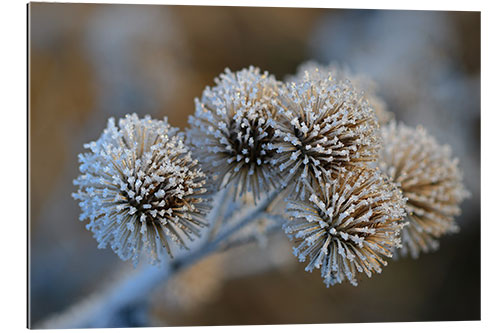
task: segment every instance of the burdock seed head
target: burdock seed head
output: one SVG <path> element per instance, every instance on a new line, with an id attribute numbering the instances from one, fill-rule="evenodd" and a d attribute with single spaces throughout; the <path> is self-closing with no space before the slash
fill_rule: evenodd
<path id="1" fill-rule="evenodd" d="M 296 75 L 289 77 L 289 81 L 293 82 L 297 82 L 306 77 L 316 80 L 328 79 L 330 77 L 339 80 L 349 80 L 357 91 L 358 91 L 362 94 L 362 98 L 366 99 L 373 109 L 380 125 L 384 125 L 394 118 L 394 114 L 388 110 L 386 103 L 377 93 L 377 85 L 373 80 L 365 75 L 355 74 L 346 68 L 341 67 L 332 63 L 332 64 L 325 66 L 313 61 L 307 61 L 298 67 Z"/>
<path id="2" fill-rule="evenodd" d="M 79 201 L 82 212 L 80 220 L 90 219 L 87 228 L 91 230 L 99 244 L 99 248 L 105 248 L 108 244 L 122 260 L 132 259 L 136 264 L 140 253 L 144 248 L 150 255 L 153 262 L 158 262 L 163 247 L 171 254 L 170 243 L 176 243 L 186 248 L 185 238 L 192 240 L 194 236 L 199 236 L 201 228 L 205 226 L 203 218 L 209 209 L 207 202 L 205 184 L 205 174 L 199 170 L 197 161 L 192 159 L 190 154 L 180 137 L 176 135 L 177 129 L 170 127 L 166 120 L 152 120 L 149 116 L 140 119 L 134 114 L 119 120 L 117 127 L 113 118 L 109 119 L 107 127 L 97 141 L 84 145 L 90 151 L 79 155 L 81 175 L 73 182 L 78 186 L 78 191 L 72 196 Z"/>
<path id="3" fill-rule="evenodd" d="M 372 108 L 358 93 L 348 81 L 338 81 L 332 78 L 318 80 L 305 77 L 301 81 L 289 83 L 280 92 L 276 129 L 275 133 L 278 138 L 273 145 L 275 152 L 273 162 L 283 174 L 284 185 L 293 186 L 300 196 L 304 196 L 304 183 L 310 182 L 315 178 L 324 182 L 340 173 L 345 172 L 357 167 L 362 167 L 377 159 L 380 139 L 379 127 Z"/>
<path id="4" fill-rule="evenodd" d="M 437 249 L 438 245 L 437 239 L 447 233 L 454 232 L 458 230 L 454 217 L 460 214 L 459 204 L 469 195 L 463 186 L 462 175 L 458 167 L 458 160 L 452 157 L 450 146 L 441 145 L 421 127 L 413 128 L 392 122 L 388 125 L 383 127 L 381 131 L 383 143 L 380 153 L 379 166 L 400 188 L 407 199 L 406 208 L 408 225 L 402 230 L 402 248 L 397 251 L 404 256 L 410 253 L 414 258 L 418 257 L 419 253 Z"/>
<path id="5" fill-rule="evenodd" d="M 267 192 L 278 185 L 273 167 L 270 162 L 274 154 L 271 145 L 275 138 L 273 119 L 276 112 L 276 100 L 279 84 L 274 77 L 253 66 L 234 73 L 228 69 L 215 80 L 216 85 L 205 89 L 200 100 L 196 99 L 196 113 L 188 120 L 191 126 L 187 133 L 196 155 L 202 163 L 205 172 L 211 176 L 215 176 L 217 184 L 221 188 L 231 183 L 236 186 L 240 194 L 250 190 L 257 200 L 262 192 Z"/>
<path id="6" fill-rule="evenodd" d="M 373 271 L 380 273 L 383 266 L 387 264 L 384 258 L 393 256 L 391 250 L 399 244 L 399 233 L 403 225 L 399 222 L 404 214 L 404 200 L 399 190 L 376 170 L 360 168 L 341 173 L 338 177 L 330 182 L 324 182 L 308 189 L 308 200 L 291 200 L 288 207 L 288 214 L 292 217 L 284 227 L 285 231 L 297 244 L 293 251 L 300 261 L 309 261 L 305 271 L 311 271 L 315 268 L 321 269 L 321 274 L 327 287 L 348 279 L 353 285 L 357 285 L 356 275 L 363 272 L 370 277 Z"/>

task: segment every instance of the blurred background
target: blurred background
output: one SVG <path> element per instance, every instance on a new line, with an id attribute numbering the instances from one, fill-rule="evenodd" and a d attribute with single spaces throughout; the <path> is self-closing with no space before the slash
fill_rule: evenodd
<path id="1" fill-rule="evenodd" d="M 422 125 L 443 144 L 450 144 L 463 169 L 465 184 L 473 196 L 462 204 L 463 214 L 457 219 L 462 232 L 443 238 L 438 252 L 421 256 L 418 260 L 406 259 L 391 262 L 380 275 L 362 278 L 357 288 L 347 283 L 326 289 L 318 272 L 307 273 L 291 254 L 291 245 L 281 233 L 263 242 L 210 257 L 160 287 L 144 313 L 131 313 L 115 326 L 225 325 L 470 320 L 480 320 L 480 12 L 446 12 L 264 8 L 30 3 L 29 7 L 30 37 L 30 172 L 30 319 L 32 327 L 50 326 L 46 320 L 98 289 L 105 282 L 133 269 L 129 263 L 124 263 L 110 250 L 98 250 L 95 241 L 79 219 L 79 206 L 69 195 L 76 190 L 71 181 L 78 175 L 77 154 L 83 151 L 83 144 L 98 138 L 109 117 L 121 117 L 131 112 L 161 118 L 167 115 L 171 124 L 183 129 L 194 110 L 194 99 L 227 67 L 234 71 L 253 64 L 272 73 L 279 79 L 295 72 L 298 65 L 310 59 L 325 64 L 333 62 L 370 77 L 378 84 L 378 92 L 398 119 L 411 126 Z"/>

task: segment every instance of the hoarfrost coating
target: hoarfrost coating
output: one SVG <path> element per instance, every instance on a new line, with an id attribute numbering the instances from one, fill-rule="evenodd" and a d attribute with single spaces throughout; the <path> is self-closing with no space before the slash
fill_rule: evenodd
<path id="1" fill-rule="evenodd" d="M 404 256 L 409 253 L 415 258 L 422 252 L 427 252 L 437 249 L 438 245 L 437 239 L 446 233 L 455 232 L 459 229 L 453 218 L 461 213 L 459 204 L 469 195 L 463 184 L 462 174 L 458 166 L 458 159 L 452 157 L 450 146 L 441 145 L 421 127 L 413 128 L 394 122 L 382 127 L 383 144 L 380 155 L 379 166 L 401 189 L 404 195 L 408 200 L 406 206 L 408 226 L 402 230 L 402 248 L 396 251 Z"/>
<path id="2" fill-rule="evenodd" d="M 140 119 L 134 114 L 121 119 L 117 127 L 113 118 L 109 119 L 107 127 L 98 140 L 84 146 L 91 151 L 79 155 L 81 175 L 73 182 L 80 189 L 72 196 L 79 201 L 82 212 L 80 220 L 89 219 L 88 229 L 92 231 L 101 249 L 109 245 L 122 260 L 132 259 L 136 263 L 143 248 L 150 253 L 153 262 L 159 262 L 163 247 L 171 255 L 170 243 L 175 243 L 187 249 L 185 239 L 192 240 L 194 236 L 199 236 L 201 228 L 205 226 L 203 219 L 209 208 L 205 195 L 205 174 L 199 170 L 197 161 L 192 159 L 182 140 L 177 134 L 177 130 L 169 125 L 166 118 L 162 121 L 147 117 Z"/>
<path id="3" fill-rule="evenodd" d="M 304 184 L 320 177 L 324 182 L 340 173 L 356 167 L 363 167 L 369 162 L 376 161 L 380 142 L 379 126 L 373 110 L 368 104 L 347 80 L 338 80 L 334 78 L 320 79 L 306 77 L 298 82 L 291 82 L 281 89 L 279 96 L 278 112 L 276 124 L 276 135 L 279 139 L 272 145 L 276 152 L 276 156 L 273 161 L 284 174 L 284 186 L 292 186 L 300 197 L 304 198 L 305 189 Z"/>
<path id="4" fill-rule="evenodd" d="M 216 176 L 219 187 L 223 187 L 231 183 L 235 184 L 239 189 L 240 194 L 249 191 L 253 193 L 256 199 L 260 198 L 261 192 L 267 192 L 280 184 L 274 179 L 277 175 L 271 163 L 273 155 L 272 144 L 275 140 L 274 119 L 276 112 L 276 97 L 278 93 L 278 83 L 273 76 L 254 67 L 250 67 L 234 73 L 228 69 L 215 80 L 216 85 L 205 89 L 200 100 L 196 98 L 196 108 L 195 115 L 189 118 L 190 127 L 187 132 L 188 138 L 192 144 L 194 152 L 201 162 L 207 174 Z"/>
<path id="5" fill-rule="evenodd" d="M 298 82 L 305 78 L 316 80 L 332 79 L 335 78 L 338 80 L 349 80 L 352 84 L 354 88 L 362 94 L 362 98 L 367 100 L 374 110 L 376 117 L 377 115 L 378 122 L 382 125 L 387 123 L 394 118 L 394 114 L 388 110 L 385 102 L 381 97 L 377 95 L 377 85 L 372 79 L 365 75 L 351 73 L 351 71 L 346 68 L 341 67 L 332 63 L 326 66 L 313 61 L 307 61 L 299 66 L 295 75 L 287 77 L 289 82 Z"/>
<path id="6" fill-rule="evenodd" d="M 319 269 L 327 287 L 346 280 L 357 286 L 357 273 L 379 273 L 393 255 L 411 253 L 413 257 L 437 247 L 437 237 L 457 229 L 453 218 L 460 213 L 459 203 L 467 196 L 456 159 L 452 159 L 449 147 L 440 145 L 422 129 L 414 129 L 391 122 L 381 128 L 370 100 L 352 84 L 347 72 L 310 63 L 300 67 L 304 70 L 286 84 L 253 66 L 233 73 L 228 69 L 215 80 L 215 86 L 204 89 L 201 99 L 195 99 L 196 111 L 185 134 L 180 134 L 164 120 L 140 119 L 134 114 L 121 119 L 117 127 L 112 117 L 100 139 L 84 146 L 91 151 L 79 155 L 81 175 L 74 182 L 80 188 L 74 195 L 82 209 L 81 220 L 90 219 L 88 226 L 102 249 L 108 245 L 124 260 L 132 259 L 135 264 L 144 248 L 154 262 L 159 262 L 164 248 L 172 256 L 171 243 L 187 249 L 187 241 L 200 236 L 204 226 L 211 226 L 196 252 L 223 241 L 244 226 L 257 229 L 259 225 L 276 223 L 297 243 L 293 253 L 302 261 L 310 260 L 305 270 Z M 217 194 L 215 209 L 209 205 L 216 191 L 224 189 Z M 231 205 L 227 197 L 234 197 Z"/>
<path id="7" fill-rule="evenodd" d="M 342 174 L 332 181 L 318 184 L 316 188 L 309 187 L 309 200 L 292 200 L 287 208 L 292 219 L 283 226 L 291 238 L 296 240 L 297 245 L 294 249 L 294 254 L 303 262 L 309 257 L 309 263 L 305 269 L 311 272 L 314 268 L 321 269 L 321 274 L 327 286 L 340 283 L 346 279 L 354 285 L 358 283 L 356 278 L 357 272 L 364 273 L 370 278 L 373 271 L 380 273 L 387 262 L 384 258 L 392 257 L 391 249 L 400 245 L 399 233 L 404 224 L 398 223 L 404 215 L 404 200 L 399 190 L 377 171 L 368 169 L 358 169 Z"/>

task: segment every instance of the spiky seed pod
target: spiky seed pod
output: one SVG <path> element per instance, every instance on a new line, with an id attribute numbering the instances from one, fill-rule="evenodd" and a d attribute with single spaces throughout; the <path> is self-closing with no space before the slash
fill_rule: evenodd
<path id="1" fill-rule="evenodd" d="M 334 64 L 326 65 L 328 66 L 321 65 L 314 61 L 307 61 L 299 66 L 296 75 L 289 77 L 288 81 L 297 82 L 306 77 L 315 80 L 320 80 L 327 79 L 330 77 L 335 78 L 338 80 L 350 80 L 356 90 L 362 92 L 362 98 L 366 99 L 373 108 L 380 125 L 386 124 L 394 118 L 394 114 L 387 109 L 387 105 L 381 97 L 377 95 L 376 83 L 366 75 L 354 74 L 347 69 L 338 66 Z"/>
<path id="2" fill-rule="evenodd" d="M 122 260 L 132 259 L 135 264 L 143 248 L 150 253 L 153 262 L 158 262 L 163 246 L 172 257 L 170 246 L 171 241 L 187 249 L 184 238 L 193 240 L 193 236 L 200 236 L 200 228 L 205 226 L 203 218 L 209 209 L 205 185 L 205 174 L 199 170 L 197 161 L 192 159 L 190 153 L 177 133 L 177 129 L 170 127 L 166 118 L 162 121 L 152 119 L 148 116 L 141 119 L 135 114 L 120 119 L 117 127 L 113 118 L 109 119 L 107 127 L 97 141 L 84 145 L 90 151 L 79 155 L 81 175 L 73 182 L 80 188 L 72 196 L 79 201 L 82 212 L 80 220 L 90 219 L 87 228 L 91 230 L 98 243 L 99 248 L 105 248 L 108 244 Z"/>
<path id="3" fill-rule="evenodd" d="M 409 252 L 414 259 L 422 252 L 438 249 L 438 238 L 447 233 L 459 230 L 453 218 L 461 213 L 459 205 L 468 195 L 462 181 L 462 175 L 458 166 L 458 160 L 452 157 L 450 146 L 441 145 L 421 127 L 413 128 L 392 122 L 388 125 L 383 127 L 381 131 L 383 143 L 380 154 L 379 167 L 397 183 L 408 200 L 406 206 L 408 226 L 402 230 L 402 248 L 396 251 L 405 257 Z"/>
<path id="4" fill-rule="evenodd" d="M 228 69 L 215 80 L 216 86 L 204 90 L 201 100 L 195 99 L 196 109 L 195 115 L 189 118 L 190 128 L 187 133 L 196 155 L 203 164 L 205 173 L 216 176 L 216 181 L 220 188 L 232 182 L 238 187 L 237 193 L 241 194 L 247 191 L 253 192 L 257 200 L 260 196 L 261 191 L 267 192 L 277 185 L 276 179 L 270 163 L 274 153 L 270 147 L 274 139 L 273 118 L 276 112 L 275 102 L 279 83 L 266 72 L 261 73 L 260 69 L 252 67 L 234 73 Z"/>
<path id="5" fill-rule="evenodd" d="M 309 263 L 306 267 L 306 271 L 311 271 L 315 268 L 320 269 L 324 282 L 328 286 L 340 283 L 347 278 L 353 285 L 357 285 L 356 275 L 363 272 L 370 278 L 373 271 L 379 273 L 387 263 L 383 258 L 392 256 L 392 248 L 399 245 L 399 233 L 403 225 L 399 222 L 404 214 L 404 200 L 399 189 L 375 169 L 363 169 L 359 168 L 342 174 L 330 182 L 321 182 L 309 190 L 310 194 L 308 200 L 290 200 L 287 211 L 291 218 L 284 226 L 285 231 L 298 245 L 294 250 L 294 254 L 302 262 L 309 258 Z"/>
<path id="6" fill-rule="evenodd" d="M 273 145 L 276 151 L 273 162 L 285 176 L 284 185 L 291 184 L 303 199 L 304 184 L 315 178 L 320 178 L 326 182 L 330 178 L 335 178 L 336 174 L 362 166 L 377 159 L 380 139 L 379 127 L 373 110 L 348 81 L 338 81 L 332 78 L 317 80 L 305 77 L 302 81 L 289 83 L 282 90 L 280 94 L 277 123 L 275 132 L 278 139 Z"/>

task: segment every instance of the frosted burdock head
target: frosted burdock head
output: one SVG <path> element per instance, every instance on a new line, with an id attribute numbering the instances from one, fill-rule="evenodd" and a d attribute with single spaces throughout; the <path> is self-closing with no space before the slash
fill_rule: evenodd
<path id="1" fill-rule="evenodd" d="M 315 178 L 322 179 L 325 183 L 330 178 L 335 178 L 337 174 L 366 164 L 377 159 L 380 139 L 379 128 L 373 109 L 369 105 L 357 92 L 348 81 L 338 81 L 332 78 L 318 80 L 304 77 L 302 81 L 289 83 L 281 90 L 278 112 L 277 128 L 275 132 L 278 139 L 273 145 L 276 152 L 273 161 L 284 175 L 285 180 L 284 184 L 294 187 L 303 199 L 304 184 Z"/>
<path id="2" fill-rule="evenodd" d="M 311 271 L 315 268 L 321 269 L 321 274 L 327 286 L 342 282 L 347 278 L 353 285 L 357 285 L 356 275 L 363 272 L 370 277 L 373 271 L 380 273 L 383 266 L 387 264 L 383 257 L 391 257 L 393 247 L 399 246 L 399 233 L 403 225 L 400 221 L 404 214 L 404 200 L 401 193 L 393 183 L 389 182 L 375 169 L 358 169 L 341 174 L 335 179 L 327 183 L 322 182 L 310 189 L 308 201 L 290 200 L 287 211 L 291 218 L 284 226 L 285 232 L 297 241 L 298 246 L 294 248 L 294 254 L 301 262 L 309 260 L 306 271 Z"/>
<path id="3" fill-rule="evenodd" d="M 362 92 L 362 98 L 366 99 L 372 107 L 379 122 L 382 125 L 387 123 L 394 118 L 394 114 L 387 109 L 387 105 L 381 97 L 377 95 L 377 85 L 372 79 L 364 75 L 351 73 L 348 69 L 342 68 L 334 64 L 333 63 L 327 66 L 321 65 L 314 61 L 307 61 L 298 67 L 296 75 L 289 77 L 287 81 L 294 82 L 298 82 L 306 78 L 314 80 L 320 80 L 327 79 L 330 77 L 340 80 L 349 80 L 355 89 Z"/>
<path id="4" fill-rule="evenodd" d="M 437 238 L 449 232 L 454 232 L 459 230 L 453 218 L 461 213 L 459 205 L 468 194 L 462 182 L 462 175 L 458 167 L 458 160 L 452 158 L 450 147 L 441 145 L 421 127 L 413 128 L 393 122 L 383 127 L 381 131 L 383 143 L 381 151 L 379 164 L 380 168 L 396 182 L 407 199 L 406 207 L 408 224 L 401 233 L 402 243 L 402 248 L 396 251 L 405 256 L 410 252 L 415 259 L 421 251 L 426 252 L 437 249 L 438 245 Z"/>
<path id="5" fill-rule="evenodd" d="M 266 72 L 262 73 L 258 68 L 250 67 L 234 73 L 228 69 L 215 80 L 217 86 L 205 88 L 201 100 L 195 99 L 196 107 L 195 115 L 189 118 L 191 128 L 186 132 L 197 156 L 204 166 L 204 171 L 208 174 L 216 176 L 219 187 L 223 187 L 232 182 L 237 186 L 239 194 L 251 190 L 258 200 L 262 191 L 267 192 L 277 185 L 270 162 L 274 153 L 271 149 L 271 143 L 274 139 L 273 118 L 276 112 L 275 101 L 277 94 L 278 82 Z"/>
<path id="6" fill-rule="evenodd" d="M 117 127 L 113 118 L 109 119 L 107 127 L 97 141 L 84 145 L 90 151 L 79 155 L 81 175 L 73 182 L 80 188 L 72 196 L 79 201 L 82 212 L 80 220 L 90 219 L 87 228 L 93 232 L 100 248 L 105 248 L 108 244 L 122 260 L 132 259 L 136 263 L 143 247 L 151 256 L 153 262 L 158 262 L 163 246 L 172 257 L 170 243 L 176 243 L 185 248 L 185 238 L 192 240 L 194 236 L 199 236 L 201 228 L 205 226 L 203 218 L 209 209 L 207 202 L 204 173 L 199 170 L 197 161 L 193 159 L 177 133 L 177 129 L 170 127 L 166 118 L 162 121 L 152 119 L 148 116 L 142 119 L 133 113 L 120 120 Z"/>

